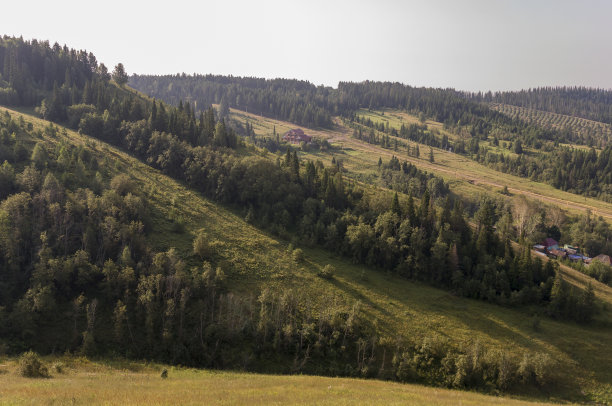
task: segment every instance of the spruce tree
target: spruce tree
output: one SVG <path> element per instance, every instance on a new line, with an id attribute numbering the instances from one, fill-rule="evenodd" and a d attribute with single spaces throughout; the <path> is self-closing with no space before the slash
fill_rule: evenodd
<path id="1" fill-rule="evenodd" d="M 118 63 L 115 67 L 113 71 L 112 76 L 113 80 L 120 86 L 122 86 L 126 84 L 128 80 L 128 76 L 122 63 Z"/>
<path id="2" fill-rule="evenodd" d="M 397 191 L 394 195 L 392 203 L 391 210 L 394 214 L 395 212 L 401 219 L 402 214 L 398 196 Z"/>

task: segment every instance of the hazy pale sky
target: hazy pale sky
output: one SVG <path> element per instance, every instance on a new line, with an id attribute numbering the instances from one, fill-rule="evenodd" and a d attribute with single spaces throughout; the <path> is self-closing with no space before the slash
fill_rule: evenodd
<path id="1" fill-rule="evenodd" d="M 336 87 L 338 82 L 367 80 L 397 81 L 416 86 L 449 87 L 464 90 L 502 90 L 554 85 L 578 85 L 612 88 L 612 1 L 598 0 L 507 0 L 347 1 L 321 0 L 299 1 L 280 0 L 242 1 L 227 0 L 211 1 L 89 1 L 46 0 L 42 1 L 12 1 L 2 4 L 0 34 L 47 40 L 92 52 L 111 69 L 118 62 L 123 62 L 128 73 L 209 73 L 245 76 L 298 78 Z"/>

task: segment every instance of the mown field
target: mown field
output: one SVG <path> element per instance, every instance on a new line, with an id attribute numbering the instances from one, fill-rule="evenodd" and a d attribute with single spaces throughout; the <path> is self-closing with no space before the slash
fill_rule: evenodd
<path id="1" fill-rule="evenodd" d="M 82 358 L 64 357 L 48 357 L 45 361 L 53 369 L 52 378 L 35 380 L 16 375 L 16 360 L 0 360 L 0 405 L 94 405 L 103 404 L 138 405 L 246 405 L 432 405 L 525 405 L 546 404 L 517 399 L 489 396 L 471 392 L 449 390 L 410 384 L 401 384 L 372 380 L 303 376 L 287 376 L 255 374 L 225 371 L 198 370 L 137 362 L 115 361 L 90 361 Z M 162 379 L 159 372 L 167 368 L 168 378 Z M 52 366 L 59 366 L 62 372 L 56 372 Z"/>
<path id="2" fill-rule="evenodd" d="M 65 135 L 59 132 L 57 138 L 44 137 L 44 141 L 51 146 L 61 141 L 84 145 L 116 172 L 127 173 L 149 199 L 156 232 L 148 237 L 157 249 L 175 247 L 190 263 L 197 263 L 191 252 L 191 244 L 196 232 L 204 231 L 221 259 L 228 264 L 228 288 L 233 293 L 256 299 L 262 288 L 300 291 L 311 305 L 323 311 L 331 305 L 351 308 L 357 304 L 365 316 L 375 324 L 380 335 L 389 339 L 435 337 L 460 347 L 479 342 L 483 347 L 504 350 L 519 360 L 526 353 L 540 352 L 548 354 L 558 363 L 557 371 L 563 384 L 540 393 L 524 393 L 531 398 L 612 401 L 612 301 L 612 289 L 593 281 L 602 311 L 593 324 L 585 326 L 542 317 L 538 328 L 534 328 L 531 309 L 515 310 L 455 296 L 449 293 L 363 266 L 358 266 L 320 249 L 304 247 L 305 259 L 295 263 L 287 249 L 288 242 L 276 239 L 245 223 L 243 213 L 236 213 L 212 203 L 193 191 L 115 148 L 67 129 Z M 328 402 L 338 404 L 370 395 L 373 402 L 404 403 L 414 397 L 417 405 L 421 395 L 410 393 L 410 386 L 371 381 L 331 380 L 327 378 L 261 376 L 180 370 L 167 381 L 176 388 L 176 392 L 166 393 L 156 370 L 134 375 L 130 372 L 110 371 L 98 373 L 79 370 L 48 380 L 27 380 L 15 377 L 11 373 L 0 375 L 2 400 L 10 404 L 57 396 L 60 403 L 72 392 L 71 398 L 105 402 L 105 396 L 125 396 L 124 402 L 162 404 L 191 402 L 193 393 L 199 391 L 228 395 L 226 404 L 253 403 L 259 402 L 284 404 L 284 399 L 311 404 L 310 398 L 326 405 L 327 388 L 334 382 L 347 382 L 345 388 Z M 346 143 L 341 156 L 357 156 L 352 160 L 346 159 L 346 164 L 356 167 L 377 159 L 380 153 L 393 151 L 379 150 L 374 154 L 365 149 L 358 149 L 354 141 L 341 132 L 317 132 L 329 138 L 347 137 L 334 143 Z M 489 403 L 478 395 L 432 389 L 422 389 L 424 404 L 434 393 L 448 393 L 449 403 L 458 404 L 457 395 L 463 403 Z M 319 278 L 316 273 L 328 263 L 337 269 L 332 280 Z M 584 287 L 588 280 L 576 271 L 567 270 L 577 285 Z M 241 392 L 231 385 L 247 379 L 255 388 Z M 41 128 L 48 123 L 25 115 L 26 120 Z M 208 391 L 196 388 L 205 377 L 209 377 Z M 293 395 L 284 397 L 288 387 L 295 389 Z M 148 399 L 147 391 L 133 388 L 151 388 L 152 397 Z M 11 370 L 10 362 L 0 369 Z M 305 401 L 296 395 L 304 391 Z M 175 383 L 184 377 L 184 383 Z"/>

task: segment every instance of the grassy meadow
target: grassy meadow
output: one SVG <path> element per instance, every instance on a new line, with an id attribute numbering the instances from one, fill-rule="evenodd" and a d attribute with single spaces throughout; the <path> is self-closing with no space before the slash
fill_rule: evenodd
<path id="1" fill-rule="evenodd" d="M 509 398 L 491 396 L 470 392 L 433 388 L 411 384 L 402 384 L 373 380 L 319 377 L 302 375 L 296 376 L 267 375 L 225 371 L 199 370 L 138 362 L 116 361 L 91 361 L 83 358 L 63 357 L 59 358 L 49 357 L 45 360 L 52 370 L 52 377 L 47 379 L 31 379 L 17 376 L 15 360 L 0 361 L 0 405 L 87 405 L 110 404 L 133 405 L 246 405 L 352 405 L 356 404 L 373 405 L 483 405 L 524 405 L 547 404 Z M 162 379 L 159 372 L 167 368 L 168 378 Z M 58 366 L 62 372 L 55 371 L 54 366 Z"/>
<path id="2" fill-rule="evenodd" d="M 574 194 L 557 189 L 547 184 L 496 171 L 463 156 L 434 147 L 434 163 L 429 162 L 428 157 L 429 146 L 420 145 L 421 154 L 420 158 L 410 156 L 401 148 L 397 151 L 387 149 L 352 138 L 352 130 L 337 120 L 335 130 L 318 130 L 303 128 L 307 134 L 326 139 L 337 149 L 327 152 L 306 152 L 301 155 L 309 159 L 319 159 L 328 163 L 334 156 L 342 161 L 350 176 L 375 183 L 378 159 L 388 160 L 395 155 L 401 160 L 406 160 L 423 170 L 431 172 L 441 177 L 451 185 L 453 192 L 469 198 L 479 197 L 482 193 L 500 192 L 505 185 L 512 195 L 524 195 L 530 199 L 551 205 L 555 205 L 573 214 L 583 213 L 587 210 L 612 222 L 612 204 L 600 200 Z M 257 135 L 271 135 L 274 127 L 280 135 L 291 128 L 300 127 L 290 123 L 258 116 L 232 109 L 232 117 L 242 122 L 250 121 Z M 396 126 L 402 122 L 418 122 L 418 118 L 403 112 L 393 111 L 385 111 L 385 115 L 365 110 L 373 120 L 377 117 L 388 117 L 391 126 Z M 415 142 L 402 140 L 415 147 Z M 428 127 L 434 125 L 427 121 Z M 403 117 L 401 121 L 396 117 Z M 441 122 L 435 125 L 442 126 Z"/>
<path id="3" fill-rule="evenodd" d="M 151 203 L 151 217 L 157 233 L 147 236 L 156 249 L 176 248 L 191 265 L 199 262 L 190 254 L 194 235 L 203 230 L 221 259 L 228 264 L 227 285 L 232 293 L 256 299 L 263 288 L 297 291 L 304 296 L 306 303 L 321 312 L 333 305 L 349 309 L 357 304 L 365 316 L 374 323 L 381 337 L 392 339 L 434 337 L 460 347 L 477 342 L 484 347 L 504 350 L 517 359 L 535 352 L 547 353 L 557 362 L 561 385 L 544 393 L 521 393 L 533 399 L 612 402 L 612 288 L 594 282 L 597 298 L 603 310 L 594 323 L 585 326 L 543 317 L 535 328 L 531 309 L 512 309 L 454 296 L 448 292 L 410 281 L 364 266 L 354 265 L 321 249 L 304 247 L 305 259 L 296 263 L 288 249 L 288 242 L 277 239 L 246 223 L 243 215 L 214 204 L 188 188 L 111 146 L 69 130 L 61 130 L 56 137 L 41 136 L 50 147 L 61 141 L 84 145 L 114 173 L 128 173 Z M 348 404 L 359 398 L 365 404 L 432 404 L 477 404 L 514 401 L 469 393 L 374 381 L 297 376 L 289 377 L 181 369 L 171 370 L 169 379 L 162 382 L 159 376 L 160 367 L 128 363 L 129 367 L 102 362 L 79 361 L 64 374 L 56 374 L 49 380 L 30 380 L 14 376 L 14 360 L 5 360 L 0 367 L 0 404 L 70 404 L 110 403 L 133 404 L 181 404 L 217 402 L 221 404 Z M 394 152 L 378 148 L 375 154 L 340 131 L 311 131 L 317 135 L 342 141 L 346 145 L 341 153 L 347 167 L 358 168 L 363 165 L 366 169 L 384 153 L 390 157 Z M 317 272 L 328 263 L 337 268 L 334 277 L 329 280 L 318 277 Z M 590 279 L 576 271 L 566 270 L 573 283 L 584 287 Z M 48 122 L 24 115 L 36 127 L 43 128 Z M 306 154 L 307 157 L 332 159 L 324 154 Z M 261 120 L 261 129 L 274 122 Z M 466 188 L 478 187 L 465 181 Z M 12 116 L 22 114 L 11 109 Z M 61 360 L 69 366 L 72 360 Z M 278 123 L 277 133 L 284 128 Z"/>

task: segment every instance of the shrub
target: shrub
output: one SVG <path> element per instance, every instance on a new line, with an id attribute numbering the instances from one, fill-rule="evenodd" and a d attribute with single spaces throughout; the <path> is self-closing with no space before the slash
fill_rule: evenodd
<path id="1" fill-rule="evenodd" d="M 318 276 L 319 276 L 325 279 L 332 279 L 335 273 L 335 269 L 331 264 L 327 264 L 318 272 Z"/>
<path id="2" fill-rule="evenodd" d="M 198 256 L 201 260 L 210 259 L 212 258 L 214 250 L 212 248 L 205 234 L 201 232 L 196 236 L 193 242 L 193 251 L 194 255 Z"/>
<path id="3" fill-rule="evenodd" d="M 304 258 L 304 254 L 302 250 L 298 248 L 292 251 L 292 257 L 295 262 L 302 262 Z"/>
<path id="4" fill-rule="evenodd" d="M 535 354 L 525 354 L 519 366 L 518 373 L 524 383 L 535 384 L 541 387 L 554 383 L 554 377 L 555 363 L 549 354 L 543 353 L 537 353 Z"/>
<path id="5" fill-rule="evenodd" d="M 24 377 L 35 378 L 45 378 L 50 376 L 47 369 L 42 363 L 38 355 L 32 351 L 28 351 L 21 356 L 19 362 L 19 374 Z"/>
<path id="6" fill-rule="evenodd" d="M 542 387 L 553 383 L 554 379 L 553 375 L 555 370 L 555 364 L 549 354 L 543 353 L 537 353 L 533 360 L 536 383 Z"/>
<path id="7" fill-rule="evenodd" d="M 57 373 L 64 373 L 64 364 L 61 362 L 55 362 L 52 366 L 53 371 L 54 371 Z"/>
<path id="8" fill-rule="evenodd" d="M 116 191 L 117 194 L 124 196 L 128 194 L 128 193 L 132 193 L 136 190 L 136 186 L 134 182 L 130 178 L 130 177 L 124 174 L 121 174 L 114 177 L 113 178 L 110 183 L 110 188 Z"/>

